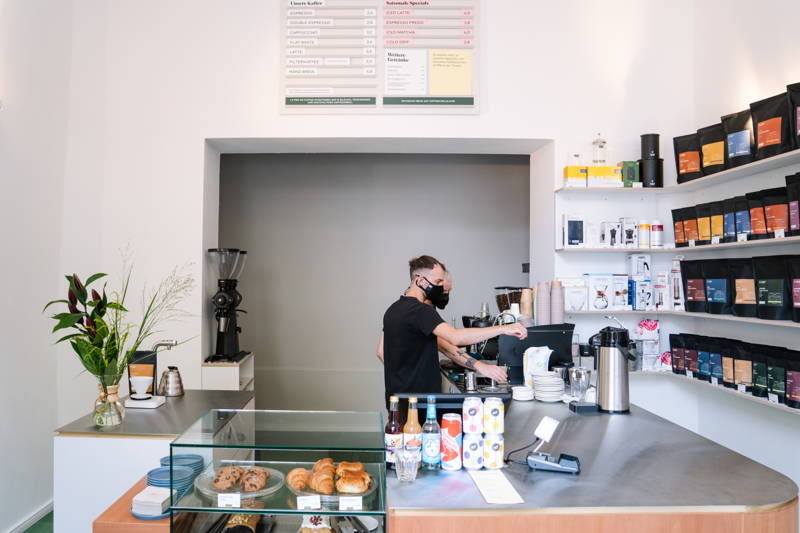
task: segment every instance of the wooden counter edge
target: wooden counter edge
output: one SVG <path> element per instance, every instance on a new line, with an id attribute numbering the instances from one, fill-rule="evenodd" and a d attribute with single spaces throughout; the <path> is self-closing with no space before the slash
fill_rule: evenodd
<path id="1" fill-rule="evenodd" d="M 733 532 L 756 533 L 798 533 L 798 500 L 796 496 L 790 501 L 772 506 L 723 506 L 720 510 L 710 511 L 706 508 L 674 508 L 670 511 L 658 507 L 638 508 L 587 508 L 587 512 L 578 512 L 574 509 L 560 509 L 558 513 L 532 509 L 480 510 L 389 510 L 387 520 L 390 533 L 423 533 L 428 531 L 438 533 L 498 533 L 512 531 L 546 531 L 550 533 L 581 533 L 590 532 L 639 533 L 645 530 L 649 533 L 728 533 Z"/>
<path id="2" fill-rule="evenodd" d="M 93 521 L 92 533 L 170 533 L 170 519 L 166 518 L 152 521 L 140 520 L 130 514 L 133 497 L 146 487 L 146 478 L 143 477 Z"/>

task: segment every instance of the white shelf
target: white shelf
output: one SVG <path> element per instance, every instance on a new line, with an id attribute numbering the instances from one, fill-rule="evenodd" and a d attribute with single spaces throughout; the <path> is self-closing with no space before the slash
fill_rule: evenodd
<path id="1" fill-rule="evenodd" d="M 555 189 L 555 193 L 561 193 L 565 192 L 582 194 L 613 193 L 629 194 L 633 192 L 639 192 L 669 194 L 692 192 L 710 186 L 725 182 L 730 182 L 759 173 L 784 167 L 795 164 L 800 164 L 800 148 L 776 156 L 761 160 L 706 176 L 685 183 L 659 188 L 631 188 L 619 187 L 615 188 L 609 187 L 600 188 L 582 187 L 562 187 Z"/>
<path id="2" fill-rule="evenodd" d="M 747 393 L 741 393 L 734 389 L 728 388 L 721 385 L 714 385 L 709 382 L 698 380 L 668 371 L 661 372 L 653 371 L 636 371 L 630 373 L 636 375 L 665 375 L 679 380 L 690 381 L 699 385 L 709 387 L 724 393 L 734 395 L 739 398 L 757 403 L 764 406 L 788 412 L 795 415 L 800 415 L 800 409 L 796 409 L 783 404 L 777 404 L 770 402 L 765 398 L 757 397 Z"/>
<path id="3" fill-rule="evenodd" d="M 747 317 L 741 317 L 730 315 L 677 311 L 633 311 L 625 310 L 619 311 L 606 310 L 602 311 L 564 311 L 565 315 L 573 316 L 594 315 L 598 316 L 611 315 L 643 315 L 658 316 L 662 315 L 683 318 L 724 321 L 753 324 L 776 327 L 795 328 L 800 328 L 800 323 L 782 320 L 769 320 Z"/>
<path id="4" fill-rule="evenodd" d="M 668 248 L 600 248 L 578 247 L 568 247 L 556 248 L 555 252 L 576 253 L 678 253 L 682 254 L 687 253 L 695 253 L 721 249 L 731 249 L 764 247 L 800 244 L 800 236 L 794 236 L 792 237 L 776 238 L 735 242 L 676 248 L 672 247 Z"/>

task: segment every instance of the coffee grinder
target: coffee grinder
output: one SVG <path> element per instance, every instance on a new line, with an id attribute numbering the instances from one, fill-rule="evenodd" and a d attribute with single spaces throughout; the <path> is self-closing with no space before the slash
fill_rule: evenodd
<path id="1" fill-rule="evenodd" d="M 237 314 L 247 312 L 238 308 L 242 300 L 242 296 L 237 290 L 238 278 L 243 270 L 247 255 L 246 251 L 233 248 L 208 249 L 211 261 L 218 272 L 218 290 L 211 300 L 215 310 L 215 317 L 218 322 L 215 353 L 207 358 L 205 362 L 236 362 L 251 352 L 240 351 L 238 334 L 242 331 L 237 324 Z"/>

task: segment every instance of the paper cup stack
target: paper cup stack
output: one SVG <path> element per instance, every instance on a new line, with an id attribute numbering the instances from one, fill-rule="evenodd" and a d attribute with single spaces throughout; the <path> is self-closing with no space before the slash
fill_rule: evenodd
<path id="1" fill-rule="evenodd" d="M 549 403 L 561 401 L 561 397 L 564 393 L 565 385 L 563 379 L 554 372 L 549 372 L 544 374 L 537 374 L 533 375 L 534 389 L 534 395 L 536 400 Z"/>

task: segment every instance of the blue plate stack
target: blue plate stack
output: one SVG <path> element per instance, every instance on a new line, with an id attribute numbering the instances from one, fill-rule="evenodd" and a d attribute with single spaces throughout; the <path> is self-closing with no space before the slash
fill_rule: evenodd
<path id="1" fill-rule="evenodd" d="M 192 487 L 196 475 L 193 469 L 185 466 L 176 466 L 172 467 L 172 488 L 176 490 L 179 498 L 183 497 Z M 170 488 L 170 466 L 163 467 L 163 466 L 149 471 L 147 474 L 147 485 L 158 487 Z"/>
<path id="2" fill-rule="evenodd" d="M 191 468 L 194 472 L 195 477 L 202 473 L 204 469 L 204 460 L 202 456 L 195 454 L 176 454 L 172 456 L 172 463 L 176 466 L 181 466 Z M 160 458 L 160 465 L 164 467 L 169 467 L 171 461 L 170 456 Z"/>

